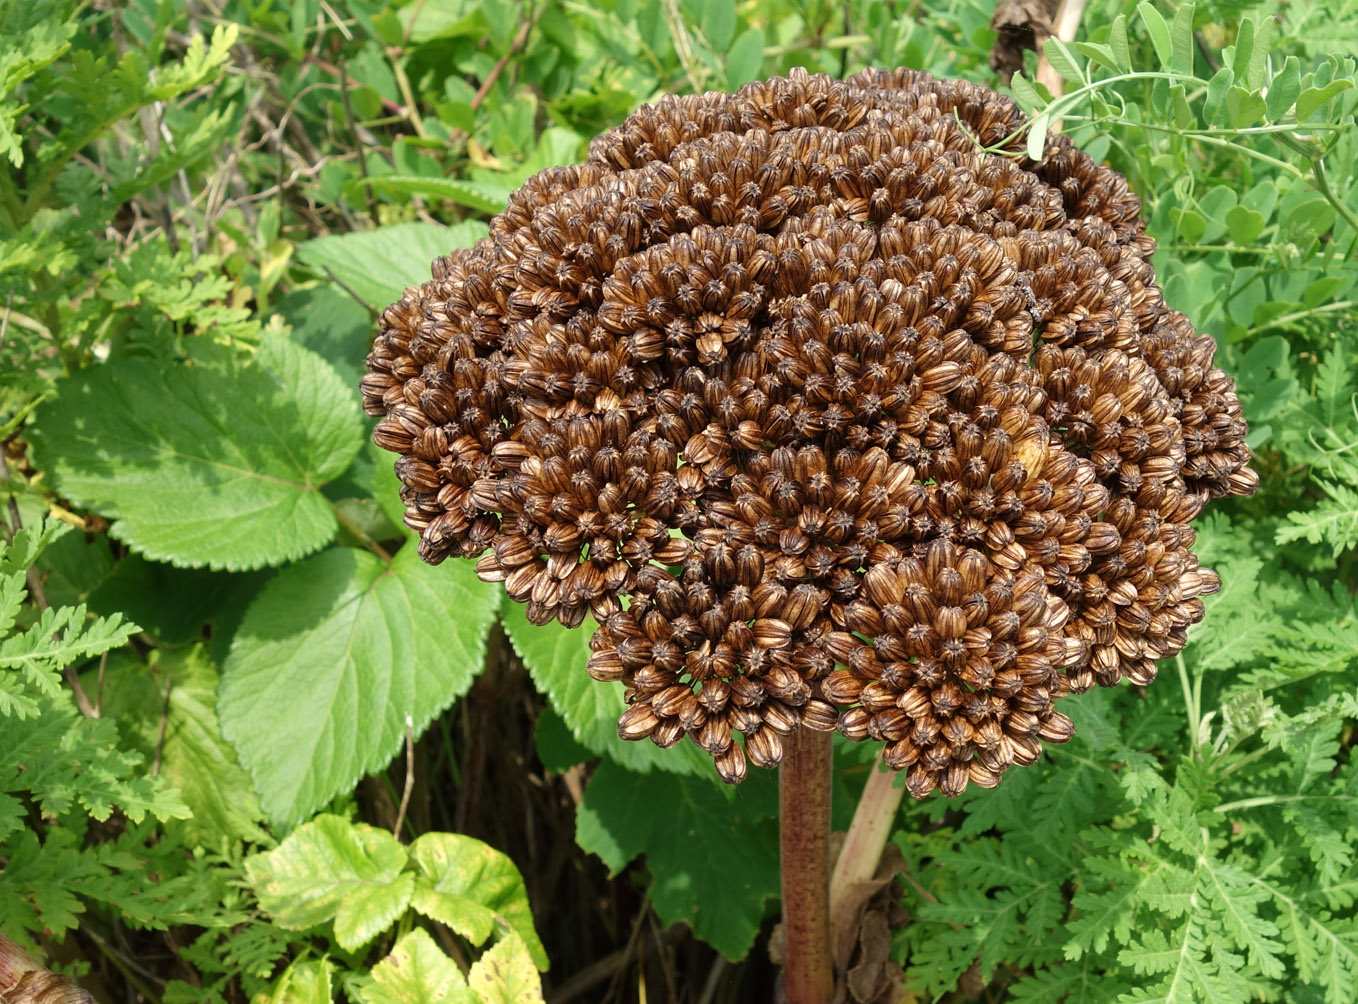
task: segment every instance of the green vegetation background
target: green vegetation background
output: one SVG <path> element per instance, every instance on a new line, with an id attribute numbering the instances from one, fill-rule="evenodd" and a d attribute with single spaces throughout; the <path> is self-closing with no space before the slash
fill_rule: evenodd
<path id="1" fill-rule="evenodd" d="M 801 65 L 835 75 L 899 64 L 1001 86 L 989 67 L 991 5 L 958 0 L 838 3 L 789 0 L 190 0 L 0 0 L 0 421 L 6 532 L 0 558 L 0 933 L 84 980 L 102 1001 L 529 1001 L 603 965 L 590 999 L 634 999 L 646 974 L 674 999 L 742 1000 L 770 973 L 758 940 L 777 910 L 776 797 L 762 772 L 735 792 L 716 785 L 702 758 L 616 740 L 620 692 L 587 680 L 585 633 L 532 628 L 464 563 L 422 566 L 402 527 L 390 460 L 370 444 L 355 389 L 377 312 L 444 252 L 475 242 L 511 191 L 539 168 L 582 158 L 588 138 L 664 92 L 724 89 Z M 1237 378 L 1263 483 L 1256 498 L 1217 506 L 1200 524 L 1198 550 L 1225 582 L 1187 648 L 1149 689 L 1090 693 L 1065 704 L 1080 733 L 993 791 L 905 806 L 894 838 L 906 862 L 902 902 L 912 919 L 893 946 L 914 1000 L 1133 1002 L 1358 1001 L 1358 774 L 1352 753 L 1358 708 L 1358 401 L 1358 211 L 1354 0 L 1178 4 L 1091 0 L 1075 45 L 1049 48 L 1065 98 L 1016 78 L 1013 93 L 1043 127 L 1056 120 L 1091 154 L 1125 173 L 1142 199 L 1168 301 L 1219 341 L 1219 361 Z M 871 769 L 861 749 L 838 756 L 841 816 Z"/>

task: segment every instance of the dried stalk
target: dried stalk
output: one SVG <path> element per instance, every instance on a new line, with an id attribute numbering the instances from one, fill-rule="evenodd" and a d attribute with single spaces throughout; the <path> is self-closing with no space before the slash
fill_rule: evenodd
<path id="1" fill-rule="evenodd" d="M 877 870 L 905 790 L 902 777 L 896 771 L 873 769 L 856 808 L 853 820 L 839 855 L 830 884 L 829 902 L 832 936 L 836 941 L 853 933 L 841 931 L 845 909 L 857 885 L 871 880 Z"/>
<path id="2" fill-rule="evenodd" d="M 787 740 L 780 772 L 780 825 L 783 926 L 785 940 L 784 991 L 787 1004 L 829 1004 L 833 991 L 833 975 L 830 948 L 829 877 L 828 847 L 830 826 L 832 763 L 832 735 L 802 728 Z"/>

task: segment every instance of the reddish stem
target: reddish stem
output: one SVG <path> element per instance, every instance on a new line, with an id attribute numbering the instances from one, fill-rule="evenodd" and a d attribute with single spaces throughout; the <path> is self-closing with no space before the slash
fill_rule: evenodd
<path id="1" fill-rule="evenodd" d="M 783 924 L 785 938 L 784 991 L 787 1004 L 828 1004 L 833 994 L 833 974 L 830 949 L 828 844 L 830 827 L 832 760 L 832 735 L 802 728 L 785 742 L 785 753 L 780 772 L 780 822 Z"/>

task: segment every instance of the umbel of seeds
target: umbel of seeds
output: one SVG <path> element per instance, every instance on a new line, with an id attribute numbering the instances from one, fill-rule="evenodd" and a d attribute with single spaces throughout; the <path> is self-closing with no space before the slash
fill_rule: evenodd
<path id="1" fill-rule="evenodd" d="M 1023 155 L 1022 116 L 1010 100 L 979 86 L 898 69 L 838 80 L 797 72 L 725 93 L 663 98 L 592 141 L 586 164 L 544 170 L 515 193 L 482 242 L 434 262 L 433 277 L 386 310 L 361 384 L 378 445 L 395 452 L 407 519 L 426 561 L 470 557 L 482 579 L 501 582 L 534 623 L 597 621 L 588 673 L 627 688 L 619 734 L 668 748 L 686 738 L 710 754 L 727 782 L 781 762 L 785 738 L 803 727 L 878 741 L 914 796 L 995 785 L 1006 768 L 1073 734 L 1057 701 L 1096 685 L 1151 682 L 1159 659 L 1178 653 L 1220 579 L 1193 556 L 1193 522 L 1210 498 L 1251 493 L 1257 485 L 1233 380 L 1212 364 L 1215 343 L 1165 303 L 1149 260 L 1153 249 L 1125 180 L 1057 136 L 1039 163 Z"/>

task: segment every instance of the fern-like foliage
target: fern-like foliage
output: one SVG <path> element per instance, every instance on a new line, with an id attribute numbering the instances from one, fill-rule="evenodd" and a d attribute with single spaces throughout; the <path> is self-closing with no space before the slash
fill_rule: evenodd
<path id="1" fill-rule="evenodd" d="M 115 840 L 86 847 L 83 837 L 90 820 L 109 821 L 116 810 L 135 824 L 152 816 L 159 820 L 185 817 L 189 813 L 172 788 L 146 771 L 143 754 L 123 748 L 113 720 L 82 717 L 62 683 L 63 669 L 123 645 L 138 628 L 116 617 L 89 618 L 83 606 L 37 609 L 27 598 L 26 579 L 44 549 L 70 528 L 49 521 L 35 529 L 20 529 L 0 550 L 0 718 L 5 736 L 0 748 L 0 884 L 0 931 L 22 941 L 35 932 L 57 933 L 76 926 L 86 899 L 113 902 L 129 921 L 165 925 L 177 912 L 202 913 L 201 892 L 211 886 L 200 881 L 153 883 L 151 875 L 184 871 L 147 868 L 148 855 L 173 853 L 169 841 L 154 848 L 128 830 Z M 187 893 L 189 899 L 174 907 L 174 901 Z"/>

